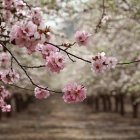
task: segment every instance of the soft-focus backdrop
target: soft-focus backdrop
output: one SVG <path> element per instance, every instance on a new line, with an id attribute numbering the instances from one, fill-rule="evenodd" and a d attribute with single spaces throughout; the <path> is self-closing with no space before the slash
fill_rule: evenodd
<path id="1" fill-rule="evenodd" d="M 10 101 L 13 107 L 12 113 L 5 113 L 1 114 L 0 129 L 0 140 L 140 140 L 140 125 L 139 114 L 140 92 L 140 63 L 135 63 L 127 65 L 117 65 L 116 68 L 106 73 L 97 75 L 92 72 L 89 65 L 81 61 L 74 58 L 77 62 L 73 62 L 68 59 L 66 68 L 59 74 L 53 74 L 45 68 L 35 69 L 29 69 L 27 70 L 37 84 L 47 85 L 52 89 L 61 90 L 65 84 L 71 81 L 76 81 L 86 86 L 88 97 L 83 103 L 70 105 L 69 104 L 65 104 L 61 98 L 62 95 L 53 94 L 51 98 L 44 101 L 38 101 L 34 99 L 32 91 L 24 90 L 14 87 L 9 86 L 8 88 L 12 93 L 16 93 L 15 98 Z M 94 32 L 97 24 L 102 14 L 102 0 L 29 0 L 30 5 L 41 6 L 44 14 L 43 17 L 47 26 L 51 29 L 53 36 L 51 41 L 55 44 L 60 44 L 64 42 L 73 43 L 74 41 L 74 33 L 78 30 L 85 30 L 92 34 L 92 39 L 88 47 L 82 47 L 75 46 L 68 50 L 78 56 L 88 59 L 100 52 L 104 52 L 109 56 L 115 56 L 118 60 L 118 62 L 127 62 L 136 60 L 140 60 L 140 0 L 105 0 L 105 12 L 110 18 L 107 22 L 101 25 L 101 27 L 97 33 Z M 42 64 L 41 56 L 36 53 L 30 56 L 26 54 L 24 49 L 18 49 L 14 47 L 10 47 L 14 54 L 23 65 L 26 64 L 33 66 Z M 19 67 L 14 64 L 14 65 L 20 73 L 22 78 L 17 85 L 22 85 L 23 87 L 32 89 L 34 88 Z"/>

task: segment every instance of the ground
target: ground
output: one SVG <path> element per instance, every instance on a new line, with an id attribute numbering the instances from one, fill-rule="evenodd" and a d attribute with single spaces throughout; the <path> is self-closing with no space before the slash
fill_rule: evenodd
<path id="1" fill-rule="evenodd" d="M 133 119 L 130 117 L 123 117 L 114 113 L 94 113 L 90 107 L 83 103 L 70 105 L 64 103 L 60 96 L 55 96 L 55 95 L 44 101 L 37 101 L 30 105 L 28 109 L 19 114 L 14 115 L 13 117 L 9 119 L 3 118 L 0 123 L 0 140 L 140 140 L 140 119 Z"/>

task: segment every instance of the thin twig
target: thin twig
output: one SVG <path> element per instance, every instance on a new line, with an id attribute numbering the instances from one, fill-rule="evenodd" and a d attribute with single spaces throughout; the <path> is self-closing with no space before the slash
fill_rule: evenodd
<path id="1" fill-rule="evenodd" d="M 127 62 L 117 63 L 117 65 L 126 65 L 136 63 L 140 62 L 140 60 L 136 60 L 134 61 Z"/>
<path id="2" fill-rule="evenodd" d="M 8 85 L 10 86 L 18 88 L 24 90 L 35 91 L 33 89 L 29 89 L 27 88 L 21 87 L 17 85 L 11 84 L 13 85 Z"/>
<path id="3" fill-rule="evenodd" d="M 46 43 L 51 45 L 66 53 L 66 54 L 74 57 L 80 60 L 84 61 L 88 63 L 91 63 L 91 61 L 85 59 L 75 55 L 67 51 L 66 50 L 59 47 L 57 47 L 59 46 L 49 42 L 46 42 Z"/>
<path id="4" fill-rule="evenodd" d="M 24 0 L 23 1 L 29 9 L 30 10 L 31 10 L 31 6 Z"/>
<path id="5" fill-rule="evenodd" d="M 41 68 L 46 66 L 44 65 L 34 66 L 30 66 L 22 65 L 22 67 L 27 68 L 32 68 L 30 69 L 37 68 Z"/>
<path id="6" fill-rule="evenodd" d="M 102 20 L 105 15 L 105 0 L 102 0 L 102 14 L 100 20 L 99 18 L 98 24 L 97 24 L 95 29 L 94 32 L 97 33 L 99 31 L 97 30 L 101 28 Z"/>

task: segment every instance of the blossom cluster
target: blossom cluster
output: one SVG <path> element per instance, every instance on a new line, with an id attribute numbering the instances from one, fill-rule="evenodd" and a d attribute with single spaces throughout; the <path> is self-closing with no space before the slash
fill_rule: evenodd
<path id="1" fill-rule="evenodd" d="M 110 68 L 115 68 L 115 67 L 117 63 L 117 59 L 114 57 L 109 57 L 105 56 L 105 54 L 103 51 L 102 53 L 98 53 L 94 58 L 93 56 L 91 63 L 92 61 L 92 64 L 91 69 L 97 73 L 100 74 L 98 73 L 102 73 L 106 71 L 107 70 L 112 69 Z"/>
<path id="2" fill-rule="evenodd" d="M 36 87 L 34 91 L 35 95 L 36 98 L 42 100 L 40 99 L 45 99 L 50 96 L 50 94 L 48 90 L 42 89 L 38 87 Z M 40 87 L 45 88 L 43 86 Z"/>
<path id="3" fill-rule="evenodd" d="M 65 58 L 62 53 L 60 53 L 58 49 L 53 46 L 54 45 L 47 44 L 43 43 L 45 44 L 39 44 L 37 50 L 41 52 L 42 56 L 45 61 L 45 64 L 48 69 L 52 72 L 54 72 L 58 73 L 62 70 L 64 69 L 65 65 Z"/>
<path id="4" fill-rule="evenodd" d="M 6 101 L 10 96 L 9 90 L 8 92 L 4 87 L 5 86 L 0 86 L 0 107 L 3 113 L 4 112 L 10 112 L 11 110 L 11 105 L 7 104 Z"/>
<path id="5" fill-rule="evenodd" d="M 4 83 L 5 84 L 12 84 L 18 81 L 20 76 L 19 75 L 14 69 L 10 68 L 10 69 L 6 67 L 8 67 L 11 60 L 11 58 L 9 54 L 10 53 L 4 52 L 0 52 L 0 69 L 1 67 L 0 74 L 0 82 Z M 10 98 L 11 95 L 9 91 L 6 90 L 4 86 L 0 86 L 0 107 L 3 113 L 4 112 L 10 112 L 11 110 L 11 105 L 7 104 L 6 102 L 8 98 Z"/>
<path id="6" fill-rule="evenodd" d="M 12 20 L 13 17 L 14 19 L 13 13 L 18 12 L 20 12 L 22 8 L 26 6 L 26 4 L 21 0 L 3 0 L 2 7 L 3 5 L 3 17 L 6 23 L 7 21 L 7 23 Z"/>
<path id="7" fill-rule="evenodd" d="M 68 83 L 63 89 L 62 91 L 63 95 L 63 97 L 62 97 L 64 101 L 64 102 L 69 103 L 73 103 L 82 102 L 86 97 L 86 93 L 87 91 L 85 87 L 81 85 L 76 84 L 78 83 L 73 82 L 72 83 Z M 36 87 L 34 91 L 35 95 L 36 98 L 39 99 L 45 99 L 50 96 L 50 95 L 49 91 L 48 91 L 44 89 L 42 89 L 38 87 Z"/>
<path id="8" fill-rule="evenodd" d="M 27 50 L 27 54 L 32 54 L 35 52 L 41 54 L 45 64 L 45 67 L 54 73 L 59 73 L 65 68 L 66 64 L 66 59 L 64 55 L 61 51 L 65 52 L 70 58 L 69 53 L 67 49 L 71 48 L 76 43 L 79 47 L 84 46 L 88 46 L 90 42 L 92 35 L 85 31 L 76 31 L 74 38 L 75 42 L 72 44 L 68 43 L 62 43 L 62 45 L 56 45 L 50 42 L 52 37 L 50 28 L 47 27 L 44 22 L 42 13 L 40 8 L 36 7 L 31 7 L 26 4 L 23 0 L 3 0 L 2 4 L 3 8 L 2 17 L 4 18 L 5 26 L 7 27 L 3 32 L 4 35 L 9 38 L 9 43 L 13 44 L 18 48 L 24 48 Z M 20 77 L 18 73 L 13 69 L 11 64 L 12 62 L 10 54 L 4 50 L 1 44 L 0 46 L 0 65 L 1 69 L 0 74 L 0 81 L 5 84 L 12 84 L 18 81 Z M 64 102 L 69 103 L 73 103 L 82 102 L 86 97 L 86 93 L 87 91 L 85 87 L 74 82 L 65 85 L 62 90 L 63 98 Z M 97 73 L 102 73 L 110 69 L 115 67 L 117 63 L 117 59 L 114 57 L 109 57 L 105 56 L 105 53 L 99 53 L 93 57 L 91 61 L 85 61 L 90 63 L 91 69 Z M 38 86 L 34 83 L 26 72 L 23 68 L 27 76 L 34 86 L 36 86 L 34 90 L 34 94 L 37 99 L 47 99 L 50 95 L 50 90 L 42 86 Z M 6 100 L 9 96 L 9 92 L 2 86 L 0 88 L 0 106 L 3 112 L 7 112 L 11 110 L 11 106 L 6 104 Z M 103 16 L 102 23 L 107 23 L 105 22 L 111 18 L 107 16 Z M 79 57 L 75 57 L 83 60 L 85 60 Z M 65 46 L 67 48 L 61 48 Z M 73 58 L 76 55 L 72 55 Z M 22 67 L 22 65 L 19 66 Z"/>
<path id="9" fill-rule="evenodd" d="M 11 58 L 8 52 L 0 52 L 0 69 L 1 67 L 0 74 L 0 81 L 1 81 L 5 84 L 12 84 L 18 81 L 18 80 L 20 76 L 19 75 L 12 67 L 8 68 L 11 62 Z"/>

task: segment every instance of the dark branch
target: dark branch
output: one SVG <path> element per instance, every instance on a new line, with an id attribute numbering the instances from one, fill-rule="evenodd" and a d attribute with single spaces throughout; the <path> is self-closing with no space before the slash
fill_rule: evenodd
<path id="1" fill-rule="evenodd" d="M 99 31 L 97 30 L 101 28 L 102 20 L 105 15 L 105 0 L 102 0 L 102 14 L 100 20 L 99 18 L 98 24 L 97 24 L 95 29 L 94 32 L 97 33 Z"/>
<path id="2" fill-rule="evenodd" d="M 16 58 L 12 53 L 3 43 L 3 42 L 0 41 L 1 45 L 8 51 L 15 61 L 24 72 L 25 74 L 28 78 L 32 84 L 33 85 L 39 88 L 50 91 L 51 92 L 57 93 L 61 93 L 63 92 L 51 90 L 47 88 L 44 88 L 39 86 L 35 83 L 34 82 L 27 72 L 24 68 Z"/>
<path id="3" fill-rule="evenodd" d="M 91 61 L 84 59 L 71 53 L 66 50 L 59 47 L 59 46 L 52 43 L 46 42 L 46 43 L 51 45 L 66 53 L 66 54 L 76 58 L 80 60 L 84 61 L 88 63 L 91 63 Z"/>

